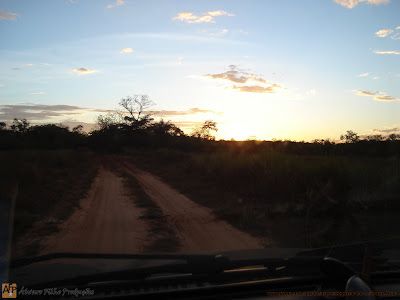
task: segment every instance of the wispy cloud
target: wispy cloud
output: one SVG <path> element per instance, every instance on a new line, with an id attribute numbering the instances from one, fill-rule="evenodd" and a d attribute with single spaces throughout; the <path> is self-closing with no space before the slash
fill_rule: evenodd
<path id="1" fill-rule="evenodd" d="M 126 1 L 124 0 L 115 0 L 117 1 L 113 4 L 110 4 L 105 7 L 109 9 L 112 8 L 113 8 L 126 4 Z"/>
<path id="2" fill-rule="evenodd" d="M 10 12 L 11 11 L 1 10 L 0 8 L 0 19 L 11 20 L 15 20 L 20 16 L 16 13 Z"/>
<path id="3" fill-rule="evenodd" d="M 260 76 L 254 73 L 248 72 L 244 70 L 239 69 L 236 65 L 230 65 L 229 70 L 223 73 L 213 74 L 206 74 L 201 77 L 206 78 L 217 80 L 221 80 L 230 84 L 228 88 L 242 92 L 261 93 L 276 93 L 281 91 L 285 89 L 281 84 L 269 82 Z"/>
<path id="4" fill-rule="evenodd" d="M 133 49 L 131 48 L 125 48 L 121 50 L 120 53 L 132 53 L 133 51 Z"/>
<path id="5" fill-rule="evenodd" d="M 211 36 L 220 36 L 224 35 L 228 33 L 228 30 L 226 29 L 222 29 L 222 30 L 215 32 L 209 32 L 205 30 L 201 31 L 204 33 Z"/>
<path id="6" fill-rule="evenodd" d="M 368 73 L 369 72 L 358 75 L 358 77 L 366 77 L 370 74 Z"/>
<path id="7" fill-rule="evenodd" d="M 221 16 L 234 16 L 234 14 L 231 14 L 225 11 L 219 10 L 216 11 L 212 11 L 201 13 L 197 15 L 191 12 L 183 12 L 176 14 L 178 15 L 171 19 L 173 20 L 177 20 L 188 23 L 192 24 L 195 23 L 215 23 L 214 17 Z"/>
<path id="8" fill-rule="evenodd" d="M 45 92 L 31 92 L 29 93 L 26 94 L 34 95 L 45 94 Z"/>
<path id="9" fill-rule="evenodd" d="M 53 105 L 31 104 L 17 104 L 15 105 L 0 105 L 0 118 L 5 122 L 14 120 L 12 118 L 26 118 L 32 120 L 43 121 L 43 119 L 57 117 L 76 115 L 81 115 L 92 112 L 97 112 L 101 110 L 90 109 L 77 106 L 65 105 Z"/>
<path id="10" fill-rule="evenodd" d="M 400 30 L 400 26 L 399 26 L 394 29 L 383 29 L 376 32 L 375 35 L 377 35 L 379 37 L 383 38 L 388 36 L 391 35 L 390 37 L 395 40 L 400 39 L 400 32 L 397 32 Z M 392 35 L 390 34 L 395 33 Z"/>
<path id="11" fill-rule="evenodd" d="M 179 57 L 177 58 L 178 64 L 182 64 L 182 63 L 184 59 L 184 57 Z"/>
<path id="12" fill-rule="evenodd" d="M 88 74 L 97 72 L 99 71 L 91 69 L 85 68 L 77 68 L 73 69 L 73 72 L 75 72 L 79 74 Z"/>
<path id="13" fill-rule="evenodd" d="M 273 84 L 269 86 L 249 85 L 245 85 L 239 86 L 233 85 L 232 89 L 237 90 L 241 92 L 262 93 L 277 93 L 277 90 L 282 88 L 282 86 L 278 84 Z"/>
<path id="14" fill-rule="evenodd" d="M 0 83 L 0 87 L 3 87 L 5 85 L 1 84 Z"/>
<path id="15" fill-rule="evenodd" d="M 400 52 L 398 51 L 385 51 L 375 50 L 374 53 L 379 54 L 391 54 L 400 55 Z"/>
<path id="16" fill-rule="evenodd" d="M 371 97 L 375 100 L 380 101 L 400 101 L 400 98 L 387 95 L 385 92 L 375 91 L 372 92 L 360 90 L 353 90 L 357 95 Z"/>
<path id="17" fill-rule="evenodd" d="M 373 129 L 373 132 L 381 133 L 386 134 L 396 133 L 400 131 L 400 126 L 396 124 L 392 125 L 394 126 L 387 127 L 384 129 Z"/>
<path id="18" fill-rule="evenodd" d="M 365 3 L 377 5 L 386 4 L 390 2 L 390 0 L 333 0 L 337 3 L 348 8 L 353 8 L 359 4 L 360 3 L 365 2 Z"/>
<path id="19" fill-rule="evenodd" d="M 157 111 L 152 111 L 146 112 L 159 117 L 163 117 L 182 116 L 198 114 L 203 114 L 208 113 L 220 115 L 224 114 L 221 112 L 217 112 L 213 110 L 207 110 L 196 108 L 192 108 L 187 110 L 181 111 L 176 110 L 172 111 L 163 110 Z"/>
<path id="20" fill-rule="evenodd" d="M 374 34 L 377 35 L 379 37 L 385 37 L 393 32 L 393 30 L 389 29 L 383 29 L 378 31 Z"/>

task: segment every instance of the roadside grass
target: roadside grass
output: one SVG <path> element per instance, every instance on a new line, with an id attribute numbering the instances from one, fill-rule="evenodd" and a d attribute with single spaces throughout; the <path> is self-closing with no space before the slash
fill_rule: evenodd
<path id="1" fill-rule="evenodd" d="M 139 218 L 147 221 L 150 226 L 149 237 L 149 243 L 144 248 L 144 252 L 148 253 L 151 252 L 176 252 L 180 246 L 180 242 L 173 229 L 170 228 L 165 215 L 162 210 L 151 198 L 145 191 L 135 176 L 129 173 L 121 166 L 107 161 L 105 165 L 113 171 L 123 178 L 124 187 L 129 191 L 128 195 L 138 208 L 143 208 L 146 212 Z"/>
<path id="2" fill-rule="evenodd" d="M 394 227 L 381 226 L 380 230 L 371 229 L 381 225 L 368 222 L 368 218 L 383 216 L 393 211 L 392 222 L 400 215 L 400 162 L 399 158 L 359 157 L 350 157 L 335 155 L 297 155 L 268 150 L 254 151 L 250 153 L 229 151 L 197 152 L 189 153 L 166 149 L 153 151 L 127 150 L 134 163 L 143 168 L 158 175 L 171 185 L 197 202 L 213 209 L 216 215 L 240 229 L 260 237 L 269 237 L 283 247 L 295 247 L 299 246 L 316 247 L 394 235 L 399 233 Z M 376 232 L 382 232 L 380 237 Z"/>
<path id="3" fill-rule="evenodd" d="M 80 200 L 84 197 L 97 173 L 97 163 L 95 155 L 88 151 L 62 150 L 19 150 L 17 151 L 2 151 L 0 157 L 1 172 L 0 177 L 0 198 L 4 201 L 10 201 L 14 196 L 15 202 L 13 214 L 14 218 L 12 226 L 12 255 L 34 255 L 39 251 L 40 239 L 59 230 L 58 224 L 67 218 L 79 205 Z"/>

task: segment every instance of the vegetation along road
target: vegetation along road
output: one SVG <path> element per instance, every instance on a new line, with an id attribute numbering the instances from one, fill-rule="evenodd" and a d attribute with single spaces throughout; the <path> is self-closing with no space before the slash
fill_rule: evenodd
<path id="1" fill-rule="evenodd" d="M 192 253 L 240 249 L 263 248 L 258 239 L 238 230 L 226 222 L 217 219 L 210 209 L 195 203 L 154 176 L 137 168 L 131 163 L 122 159 L 109 158 L 105 165 L 101 167 L 98 175 L 89 193 L 81 202 L 80 206 L 66 221 L 59 225 L 61 230 L 46 238 L 42 244 L 42 254 L 53 252 L 84 252 L 117 253 L 164 252 L 168 251 Z M 151 205 L 140 205 L 139 197 L 147 197 Z M 136 186 L 129 185 L 129 180 L 136 180 Z M 150 210 L 159 210 L 158 215 Z"/>

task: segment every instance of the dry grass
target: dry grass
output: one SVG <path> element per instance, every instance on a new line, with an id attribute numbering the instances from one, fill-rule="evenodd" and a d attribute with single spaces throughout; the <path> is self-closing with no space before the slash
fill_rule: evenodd
<path id="1" fill-rule="evenodd" d="M 352 157 L 317 155 L 298 155 L 265 150 L 248 153 L 237 153 L 220 151 L 187 153 L 166 149 L 157 151 L 143 152 L 135 151 L 131 154 L 135 164 L 157 175 L 190 198 L 201 204 L 212 208 L 218 217 L 226 220 L 239 229 L 258 236 L 272 238 L 280 247 L 300 247 L 305 246 L 314 247 L 374 238 L 379 238 L 370 228 L 375 225 L 367 221 L 368 217 L 390 211 L 400 211 L 400 160 L 395 158 Z M 381 227 L 381 235 L 390 231 L 393 236 L 392 228 Z"/>
<path id="2" fill-rule="evenodd" d="M 97 173 L 97 165 L 95 156 L 86 150 L 82 152 L 71 150 L 23 150 L 19 151 L 2 151 L 0 159 L 1 170 L 0 179 L 1 200 L 7 201 L 14 193 L 15 197 L 14 221 L 11 225 L 13 229 L 12 253 L 18 252 L 27 255 L 33 255 L 37 252 L 40 239 L 58 230 L 58 223 L 67 218 L 79 205 L 79 201 L 84 197 Z M 25 248 L 20 250 L 17 245 Z M 21 241 L 23 239 L 27 242 Z"/>

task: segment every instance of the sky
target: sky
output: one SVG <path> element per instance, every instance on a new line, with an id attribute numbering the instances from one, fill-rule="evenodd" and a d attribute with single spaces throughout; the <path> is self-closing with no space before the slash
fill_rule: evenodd
<path id="1" fill-rule="evenodd" d="M 328 138 L 336 140 L 349 129 L 363 135 L 400 133 L 400 1 L 390 0 L 240 0 L 184 0 L 18 0 L 0 0 L 0 121 L 11 123 L 13 118 L 27 118 L 32 124 L 61 123 L 71 126 L 81 124 L 88 130 L 93 127 L 97 116 L 118 108 L 119 101 L 127 96 L 147 94 L 155 104 L 150 110 L 156 119 L 170 120 L 189 134 L 194 127 L 209 119 L 218 123 L 217 139 L 235 140 L 256 139 L 263 140 L 284 139 L 309 141 Z"/>

